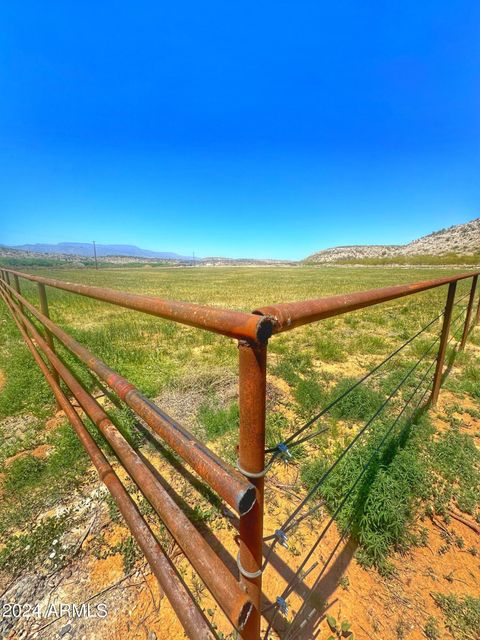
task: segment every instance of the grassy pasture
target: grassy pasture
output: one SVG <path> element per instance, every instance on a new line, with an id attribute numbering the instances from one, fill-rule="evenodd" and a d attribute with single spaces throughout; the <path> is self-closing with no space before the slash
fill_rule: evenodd
<path id="1" fill-rule="evenodd" d="M 198 434 L 232 463 L 236 457 L 238 410 L 236 399 L 237 348 L 233 340 L 47 287 L 51 318 L 152 398 L 185 397 L 177 416 Z M 392 550 L 423 543 L 421 532 L 413 534 L 409 528 L 417 511 L 447 514 L 450 501 L 474 518 L 479 519 L 477 487 L 480 481 L 480 460 L 471 436 L 460 432 L 452 416 L 452 431 L 438 435 L 427 416 L 420 416 L 414 431 L 405 422 L 388 438 L 366 480 L 352 496 L 338 522 L 340 529 L 354 515 L 352 531 L 361 544 L 358 560 L 388 573 L 388 555 Z M 297 329 L 272 338 L 269 345 L 269 380 L 270 408 L 267 420 L 267 442 L 274 446 L 443 310 L 447 287 L 443 287 Z M 54 434 L 45 434 L 44 423 L 55 412 L 50 392 L 2 303 L 0 307 L 0 368 L 6 380 L 0 394 L 1 445 L 0 470 L 8 497 L 0 507 L 0 531 L 5 534 L 25 528 L 34 516 L 81 482 L 87 463 L 74 436 L 70 439 L 68 424 Z M 248 311 L 267 304 L 318 297 L 440 277 L 454 273 L 454 268 L 303 267 L 293 268 L 231 268 L 52 269 L 31 271 L 66 280 Z M 350 395 L 322 421 L 329 431 L 292 451 L 303 490 L 310 488 L 411 366 L 426 351 L 440 331 L 441 319 L 357 392 Z M 339 466 L 316 498 L 323 498 L 330 513 L 339 504 L 343 491 L 387 429 L 392 408 L 379 418 L 375 432 Z M 478 352 L 468 348 L 457 359 L 446 386 L 460 398 L 466 394 L 474 403 L 480 401 L 480 369 Z M 29 536 L 0 549 L 0 568 L 11 570 L 14 555 L 23 557 L 18 547 L 33 547 Z M 126 436 L 136 445 L 142 444 L 128 412 L 116 410 L 111 413 Z M 97 389 L 97 382 L 60 346 L 58 351 L 88 388 Z M 47 459 L 24 456 L 2 468 L 2 463 L 23 450 L 31 450 L 45 443 L 54 451 Z M 18 436 L 7 432 L 9 421 L 27 415 L 32 418 Z M 31 302 L 38 304 L 36 285 L 22 280 L 22 291 Z M 200 519 L 211 518 L 212 509 L 194 506 Z M 469 291 L 470 281 L 458 284 L 457 300 Z M 63 522 L 48 525 L 54 537 Z M 405 395 L 398 395 L 391 406 L 398 409 Z M 472 344 L 480 346 L 478 329 L 471 337 Z M 464 309 L 466 300 L 454 310 L 454 317 Z M 463 321 L 457 322 L 456 337 L 460 337 Z M 455 356 L 452 343 L 447 356 L 451 359 Z M 31 536 L 43 540 L 43 531 Z M 436 345 L 428 362 L 436 355 Z"/>
<path id="2" fill-rule="evenodd" d="M 36 271 L 52 277 L 175 299 L 245 310 L 272 303 L 310 298 L 432 278 L 452 273 L 452 269 L 302 268 L 162 268 L 94 270 L 90 269 Z M 223 337 L 57 290 L 48 288 L 48 296 L 52 318 L 112 366 L 128 377 L 147 394 L 155 395 L 167 384 L 192 372 L 214 367 L 236 368 L 236 351 L 234 342 Z M 321 371 L 321 362 L 341 362 L 354 354 L 365 355 L 366 362 L 373 356 L 383 353 L 416 330 L 441 308 L 446 293 L 443 288 L 306 327 L 276 337 L 270 341 L 271 362 L 273 367 L 282 355 L 305 358 L 307 365 Z M 30 368 L 22 361 L 17 364 L 17 373 L 7 376 L 7 385 L 0 401 L 0 416 L 11 415 L 32 407 L 39 410 L 41 398 L 27 398 L 32 392 L 41 393 L 41 387 L 29 385 Z M 9 357 L 17 335 L 2 303 L 0 318 L 6 339 L 3 345 L 7 372 L 16 365 Z M 37 303 L 36 285 L 22 281 L 23 291 L 32 302 Z M 469 286 L 462 282 L 459 286 L 459 295 Z M 14 348 L 17 360 L 27 357 Z"/>

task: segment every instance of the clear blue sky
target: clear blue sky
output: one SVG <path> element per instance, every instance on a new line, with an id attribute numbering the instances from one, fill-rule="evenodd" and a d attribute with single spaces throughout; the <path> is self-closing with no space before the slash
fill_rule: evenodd
<path id="1" fill-rule="evenodd" d="M 480 216 L 480 2 L 468 1 L 341 2 L 141 2 L 3 2 L 0 14 L 0 243 L 81 241 L 136 244 L 145 248 L 209 255 L 300 258 L 329 245 L 367 243 L 397 243 Z"/>

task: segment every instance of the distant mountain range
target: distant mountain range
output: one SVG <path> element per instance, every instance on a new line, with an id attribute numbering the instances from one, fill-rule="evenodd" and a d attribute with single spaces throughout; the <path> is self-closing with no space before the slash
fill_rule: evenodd
<path id="1" fill-rule="evenodd" d="M 152 258 L 172 260 L 188 260 L 192 261 L 192 257 L 184 256 L 175 253 L 169 252 L 154 251 L 143 249 L 133 245 L 111 244 L 96 244 L 96 249 L 97 257 L 116 256 L 124 256 L 140 258 Z M 44 244 L 40 243 L 19 245 L 11 247 L 16 250 L 35 253 L 54 254 L 71 255 L 87 257 L 93 257 L 93 243 L 62 242 L 57 244 Z"/>
<path id="2" fill-rule="evenodd" d="M 337 263 L 358 264 L 462 264 L 480 263 L 480 217 L 467 223 L 440 230 L 424 236 L 404 245 L 363 245 L 339 246 L 322 250 L 311 255 L 299 262 L 274 259 L 237 259 L 222 257 L 195 258 L 195 263 L 207 266 L 237 266 L 262 265 L 294 266 L 300 264 L 333 264 Z M 41 243 L 20 245 L 12 247 L 0 246 L 0 259 L 40 261 L 50 257 L 62 262 L 90 264 L 93 259 L 93 243 L 62 242 L 58 244 Z M 194 258 L 171 252 L 146 250 L 133 245 L 113 244 L 96 244 L 97 257 L 103 261 L 117 265 L 132 263 L 168 261 L 173 264 L 192 264 Z"/>
<path id="3" fill-rule="evenodd" d="M 440 230 L 419 238 L 405 245 L 363 245 L 339 246 L 323 250 L 308 256 L 303 262 L 308 263 L 322 263 L 351 262 L 370 260 L 387 260 L 398 258 L 419 258 L 423 256 L 447 256 L 453 254 L 460 256 L 472 256 L 480 253 L 480 217 L 467 223 L 453 226 L 449 228 Z"/>

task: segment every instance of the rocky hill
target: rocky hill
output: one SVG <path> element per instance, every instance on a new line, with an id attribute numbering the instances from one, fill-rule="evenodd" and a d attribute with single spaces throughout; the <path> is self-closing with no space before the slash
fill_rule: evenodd
<path id="1" fill-rule="evenodd" d="M 307 257 L 304 262 L 309 263 L 321 263 L 350 262 L 370 260 L 382 260 L 398 258 L 403 260 L 408 257 L 435 256 L 439 257 L 454 254 L 458 256 L 472 256 L 480 253 L 480 217 L 467 223 L 454 226 L 434 232 L 413 241 L 405 245 L 365 245 L 341 246 L 323 250 Z"/>

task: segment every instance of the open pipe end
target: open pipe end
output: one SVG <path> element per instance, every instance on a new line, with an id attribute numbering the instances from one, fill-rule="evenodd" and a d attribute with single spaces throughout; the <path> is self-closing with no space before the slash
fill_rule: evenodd
<path id="1" fill-rule="evenodd" d="M 261 320 L 257 323 L 257 332 L 256 337 L 258 342 L 263 343 L 267 342 L 272 335 L 274 331 L 275 319 L 269 316 L 263 316 Z M 254 311 L 253 314 L 262 316 L 261 312 Z"/>
<path id="2" fill-rule="evenodd" d="M 253 604 L 249 601 L 248 601 L 243 604 L 240 610 L 237 620 L 237 627 L 239 631 L 243 630 L 252 612 L 253 608 Z"/>
<path id="3" fill-rule="evenodd" d="M 238 511 L 241 516 L 245 515 L 251 510 L 254 505 L 256 501 L 256 491 L 253 485 L 242 494 L 238 503 Z"/>

